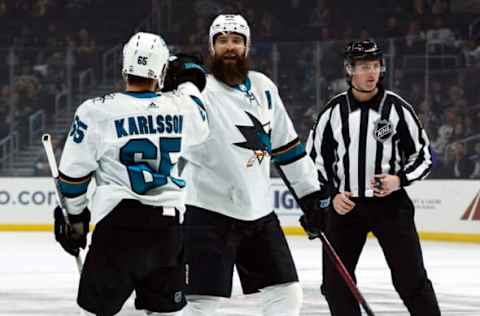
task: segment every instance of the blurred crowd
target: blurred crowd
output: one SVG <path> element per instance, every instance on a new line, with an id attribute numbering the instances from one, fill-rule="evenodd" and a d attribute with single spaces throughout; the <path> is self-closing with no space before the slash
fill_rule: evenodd
<path id="1" fill-rule="evenodd" d="M 0 70 L 4 75 L 0 77 L 0 139 L 13 130 L 19 130 L 23 136 L 26 119 L 39 110 L 44 110 L 48 113 L 52 113 L 56 95 L 75 87 L 78 79 L 78 73 L 91 67 L 98 77 L 100 70 L 100 61 L 101 53 L 121 41 L 132 31 L 131 20 L 135 26 L 144 16 L 148 15 L 152 4 L 147 1 L 138 3 L 133 7 L 126 2 L 106 0 L 0 0 L 0 38 L 2 45 L 0 49 Z M 120 21 L 119 16 L 125 18 Z"/>
<path id="2" fill-rule="evenodd" d="M 398 93 L 414 106 L 431 140 L 434 167 L 431 178 L 480 178 L 480 95 L 477 91 L 480 66 L 480 23 L 475 23 L 480 13 L 480 1 L 422 0 L 366 0 L 354 2 L 345 0 L 266 0 L 262 1 L 206 0 L 174 0 L 168 12 L 168 25 L 162 35 L 180 50 L 207 54 L 208 29 L 213 17 L 220 13 L 239 13 L 245 16 L 251 26 L 253 47 L 251 51 L 253 68 L 265 73 L 276 81 L 285 104 L 292 117 L 301 137 L 305 139 L 322 104 L 345 86 L 342 51 L 346 43 L 352 39 L 378 38 L 386 54 L 387 74 L 384 83 L 386 87 Z M 38 109 L 52 110 L 55 96 L 67 88 L 66 72 L 70 69 L 74 74 L 92 67 L 97 77 L 100 70 L 103 52 L 126 39 L 134 27 L 141 24 L 160 0 L 136 2 L 134 6 L 125 1 L 99 0 L 0 0 L 0 25 L 4 31 L 1 35 L 4 49 L 0 49 L 0 69 L 5 74 L 14 69 L 14 76 L 3 75 L 0 79 L 0 122 L 4 128 L 0 128 L 0 139 Z M 158 17 L 166 18 L 164 12 Z"/>
<path id="3" fill-rule="evenodd" d="M 181 42 L 187 49 L 206 53 L 208 37 L 208 28 L 213 17 L 222 12 L 240 13 L 246 17 L 252 30 L 252 56 L 254 68 L 264 72 L 275 79 L 284 100 L 303 139 L 305 139 L 319 109 L 313 105 L 319 93 L 326 100 L 345 87 L 343 64 L 341 52 L 346 43 L 352 39 L 382 38 L 381 43 L 387 55 L 387 75 L 383 84 L 404 97 L 415 107 L 431 139 L 434 168 L 430 178 L 480 178 L 480 95 L 477 90 L 480 66 L 480 23 L 475 24 L 480 12 L 480 1 L 420 0 L 399 1 L 391 0 L 366 0 L 357 2 L 338 0 L 308 0 L 268 1 L 197 0 L 193 1 L 180 1 L 169 36 L 176 42 Z M 366 18 L 374 12 L 376 18 Z M 314 80 L 317 72 L 322 78 Z"/>

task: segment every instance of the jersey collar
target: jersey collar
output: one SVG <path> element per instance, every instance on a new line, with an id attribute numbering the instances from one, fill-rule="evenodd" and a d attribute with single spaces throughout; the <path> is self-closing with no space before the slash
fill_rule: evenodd
<path id="1" fill-rule="evenodd" d="M 251 89 L 251 82 L 249 78 L 247 77 L 243 83 L 237 85 L 231 86 L 235 89 L 245 93 L 250 91 Z"/>
<path id="2" fill-rule="evenodd" d="M 156 92 L 148 91 L 140 91 L 136 92 L 132 91 L 126 91 L 121 93 L 137 98 L 151 98 L 156 97 L 158 96 Z"/>
<path id="3" fill-rule="evenodd" d="M 385 91 L 383 85 L 379 84 L 378 87 L 378 92 L 369 100 L 364 102 L 360 102 L 355 99 L 352 92 L 352 88 L 351 87 L 348 91 L 348 95 L 350 106 L 350 111 L 353 112 L 359 109 L 363 106 L 367 106 L 368 108 L 378 112 L 380 108 L 381 102 L 383 98 Z"/>

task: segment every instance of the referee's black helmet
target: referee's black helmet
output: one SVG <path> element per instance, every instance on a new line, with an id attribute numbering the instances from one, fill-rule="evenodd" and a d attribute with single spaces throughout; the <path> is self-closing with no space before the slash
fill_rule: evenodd
<path id="1" fill-rule="evenodd" d="M 347 77 L 350 81 L 352 73 L 348 70 L 352 68 L 355 62 L 361 60 L 380 60 L 382 68 L 380 75 L 380 80 L 383 78 L 386 70 L 384 56 L 384 54 L 382 50 L 374 40 L 370 39 L 366 40 L 358 41 L 353 41 L 347 44 L 344 51 L 344 62 L 347 72 Z"/>

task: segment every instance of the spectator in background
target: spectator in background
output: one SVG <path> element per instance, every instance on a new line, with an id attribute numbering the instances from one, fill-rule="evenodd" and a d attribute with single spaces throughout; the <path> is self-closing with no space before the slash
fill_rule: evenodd
<path id="1" fill-rule="evenodd" d="M 65 1 L 65 8 L 68 10 L 81 10 L 86 8 L 94 1 L 92 0 L 67 0 L 69 1 Z"/>
<path id="2" fill-rule="evenodd" d="M 436 139 L 438 135 L 437 134 L 437 130 L 440 124 L 440 118 L 436 112 L 432 110 L 431 103 L 430 101 L 425 100 L 420 103 L 418 111 L 419 119 L 423 124 L 425 129 L 432 139 Z"/>
<path id="3" fill-rule="evenodd" d="M 474 37 L 474 39 L 466 41 L 464 45 L 464 53 L 467 65 L 478 66 L 480 66 L 480 34 Z"/>
<path id="4" fill-rule="evenodd" d="M 197 1 L 193 1 L 193 12 L 196 12 L 195 13 L 203 18 L 207 18 L 214 15 L 218 14 L 222 10 L 222 6 L 218 1 L 214 0 L 195 0 Z"/>
<path id="5" fill-rule="evenodd" d="M 20 126 L 19 130 L 20 134 L 20 140 L 22 143 L 28 139 L 28 129 L 23 127 L 28 121 L 28 117 L 36 111 L 39 104 L 39 93 L 41 85 L 37 78 L 32 75 L 28 72 L 29 67 L 25 66 L 24 74 L 18 77 L 15 83 L 14 89 L 17 96 L 14 106 L 14 112 L 13 112 L 15 123 Z"/>
<path id="6" fill-rule="evenodd" d="M 260 41 L 270 41 L 274 39 L 275 34 L 275 30 L 278 30 L 279 26 L 279 25 L 271 13 L 267 11 L 265 11 L 262 16 L 259 23 L 256 25 L 257 35 Z"/>
<path id="7" fill-rule="evenodd" d="M 8 13 L 7 5 L 7 1 L 5 0 L 0 0 L 0 17 L 6 16 Z"/>
<path id="8" fill-rule="evenodd" d="M 406 86 L 406 81 L 404 78 L 404 71 L 400 68 L 395 68 L 397 69 L 393 69 L 393 78 L 392 83 L 391 90 L 397 93 L 402 94 L 400 93 L 406 94 L 407 90 L 405 84 Z"/>
<path id="9" fill-rule="evenodd" d="M 412 20 L 408 23 L 407 30 L 405 37 L 405 47 L 404 45 L 405 53 L 410 54 L 418 53 L 424 50 L 424 44 L 426 36 L 423 30 L 421 30 L 420 24 L 419 20 L 414 19 L 416 20 Z"/>
<path id="10" fill-rule="evenodd" d="M 407 97 L 406 99 L 413 104 L 419 104 L 424 101 L 425 94 L 423 85 L 418 82 L 413 81 L 411 84 L 410 88 L 407 92 Z"/>
<path id="11" fill-rule="evenodd" d="M 430 90 L 429 99 L 431 103 L 431 108 L 433 112 L 439 114 L 447 110 L 447 106 L 448 102 L 447 95 L 443 86 L 441 81 L 436 79 L 432 79 L 430 83 Z"/>
<path id="12" fill-rule="evenodd" d="M 94 37 L 93 39 L 86 28 L 82 28 L 78 33 L 77 58 L 76 63 L 78 71 L 84 70 L 91 67 L 95 64 L 96 50 L 96 43 Z"/>
<path id="13" fill-rule="evenodd" d="M 452 0 L 450 3 L 451 10 L 453 13 L 457 13 L 480 14 L 480 2 L 477 0 Z"/>
<path id="14" fill-rule="evenodd" d="M 17 18 L 31 17 L 32 7 L 32 1 L 30 0 L 17 0 L 7 3 L 10 5 L 12 5 L 13 9 L 13 15 Z"/>
<path id="15" fill-rule="evenodd" d="M 464 121 L 465 123 L 465 132 L 467 136 L 471 136 L 473 135 L 480 134 L 480 129 L 479 122 L 477 119 L 476 115 L 479 110 L 477 107 L 475 110 L 472 110 L 468 111 Z"/>
<path id="16" fill-rule="evenodd" d="M 465 179 L 470 178 L 474 171 L 475 165 L 473 161 L 466 156 L 465 143 L 459 142 L 454 144 L 455 158 L 453 162 L 453 178 Z"/>
<path id="17" fill-rule="evenodd" d="M 331 21 L 332 17 L 331 14 L 331 10 L 329 7 L 327 0 L 317 0 L 315 4 L 315 7 L 311 10 L 308 21 L 308 26 L 315 29 L 319 29 L 320 27 L 329 25 Z"/>
<path id="18" fill-rule="evenodd" d="M 446 146 L 444 153 L 438 153 L 436 152 L 432 153 L 432 156 L 436 157 L 435 165 L 432 169 L 432 174 L 428 177 L 434 179 L 438 179 L 453 178 L 453 164 L 455 157 L 455 151 L 453 146 Z"/>
<path id="19" fill-rule="evenodd" d="M 443 45 L 446 47 L 451 47 L 455 45 L 455 35 L 451 28 L 448 26 L 443 18 L 439 16 L 434 18 L 433 26 L 428 29 L 426 33 L 426 38 L 430 46 L 430 53 L 440 53 L 442 52 L 441 48 L 433 44 Z"/>
<path id="20" fill-rule="evenodd" d="M 465 97 L 465 92 L 463 88 L 459 84 L 455 83 L 456 84 L 452 84 L 448 90 L 448 97 L 447 104 L 446 108 L 453 109 L 454 109 L 458 112 L 463 111 L 465 110 L 468 103 Z"/>
<path id="21" fill-rule="evenodd" d="M 55 10 L 57 5 L 58 5 L 58 0 L 34 0 L 32 8 L 32 16 L 35 17 L 40 17 L 55 16 L 56 14 Z"/>
<path id="22" fill-rule="evenodd" d="M 470 178 L 475 179 L 480 179 L 480 141 L 476 143 L 475 142 L 473 149 L 473 156 L 472 154 L 469 158 L 474 164 L 474 170 L 470 176 Z"/>
<path id="23" fill-rule="evenodd" d="M 59 51 L 54 53 L 48 58 L 47 62 L 48 79 L 49 83 L 54 85 L 58 91 L 62 91 L 66 89 L 66 83 L 63 81 L 66 77 L 66 63 L 65 56 Z"/>
<path id="24" fill-rule="evenodd" d="M 446 15 L 449 11 L 449 1 L 447 0 L 433 0 L 431 6 L 431 8 L 432 14 L 437 15 Z"/>
<path id="25" fill-rule="evenodd" d="M 333 35 L 329 26 L 324 26 L 320 28 L 319 39 L 321 42 L 330 41 L 333 39 Z"/>
<path id="26" fill-rule="evenodd" d="M 424 17 L 429 14 L 429 10 L 426 0 L 412 0 L 412 4 L 411 11 L 414 17 Z"/>
<path id="27" fill-rule="evenodd" d="M 0 141 L 3 137 L 7 136 L 10 131 L 12 115 L 11 111 L 10 102 L 10 90 L 8 85 L 3 85 L 0 91 Z"/>
<path id="28" fill-rule="evenodd" d="M 404 35 L 400 28 L 399 22 L 397 17 L 395 16 L 389 16 L 386 21 L 386 24 L 384 30 L 384 38 L 398 38 Z"/>
<path id="29" fill-rule="evenodd" d="M 446 115 L 445 123 L 440 126 L 438 130 L 438 134 L 436 140 L 432 142 L 432 147 L 438 155 L 443 156 L 448 143 L 450 142 L 457 119 L 456 113 L 452 110 L 448 110 L 445 115 Z"/>
<path id="30" fill-rule="evenodd" d="M 199 47 L 204 43 L 205 39 L 205 34 L 201 32 L 195 32 L 194 30 L 208 29 L 208 24 L 206 18 L 202 16 L 196 16 L 192 30 L 188 36 L 187 40 L 188 44 L 187 46 L 194 45 L 195 47 Z M 199 49 L 191 49 L 191 51 L 194 51 Z"/>
<path id="31" fill-rule="evenodd" d="M 463 116 L 460 116 L 456 123 L 454 127 L 453 133 L 451 138 L 453 141 L 457 141 L 461 140 L 467 136 L 465 128 L 464 120 Z"/>

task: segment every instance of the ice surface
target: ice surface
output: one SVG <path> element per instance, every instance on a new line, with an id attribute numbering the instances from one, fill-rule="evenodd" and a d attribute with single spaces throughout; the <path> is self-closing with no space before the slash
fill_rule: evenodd
<path id="1" fill-rule="evenodd" d="M 74 259 L 65 253 L 55 241 L 52 233 L 28 233 L 24 232 L 14 233 L 2 232 L 0 236 L 0 315 L 43 315 L 47 316 L 58 315 L 66 316 L 79 314 L 75 301 L 78 276 Z M 480 244 L 472 244 L 434 242 L 423 242 L 424 258 L 430 278 L 434 285 L 442 311 L 442 315 L 450 316 L 461 315 L 480 316 Z M 382 253 L 375 239 L 369 239 L 362 255 L 357 271 L 358 284 L 360 289 L 377 316 L 391 316 L 409 315 L 392 286 L 389 272 Z M 321 280 L 321 245 L 319 240 L 310 241 L 300 236 L 288 236 L 289 242 L 295 259 L 304 292 L 304 303 L 301 315 L 329 315 L 325 299 L 320 295 L 319 288 Z M 261 315 L 259 307 L 260 299 L 258 295 L 242 296 L 238 280 L 235 276 L 233 298 L 223 302 L 219 314 L 227 316 L 252 316 Z M 133 299 L 128 300 L 120 315 L 144 315 L 133 308 Z"/>

